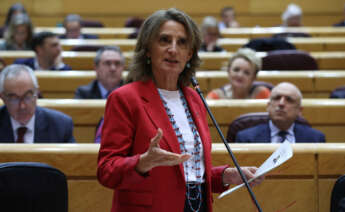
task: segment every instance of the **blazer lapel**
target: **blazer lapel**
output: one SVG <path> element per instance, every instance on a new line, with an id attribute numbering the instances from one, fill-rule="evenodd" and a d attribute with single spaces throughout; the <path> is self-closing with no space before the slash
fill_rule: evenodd
<path id="1" fill-rule="evenodd" d="M 46 140 L 49 136 L 48 127 L 48 123 L 44 115 L 44 113 L 41 109 L 40 107 L 36 107 L 35 116 L 35 120 L 34 131 L 35 129 L 34 136 L 34 143 L 45 143 L 49 141 L 47 140 Z"/>
<path id="2" fill-rule="evenodd" d="M 14 138 L 13 131 L 10 119 L 10 116 L 8 112 L 6 107 L 4 105 L 0 110 L 0 133 L 1 137 L 0 141 L 4 143 L 5 142 L 14 142 Z"/>
<path id="3" fill-rule="evenodd" d="M 271 143 L 271 134 L 268 122 L 267 124 L 262 125 L 261 129 L 259 129 L 260 131 L 258 135 L 258 137 L 260 140 L 260 142 L 267 143 Z"/>
<path id="4" fill-rule="evenodd" d="M 170 149 L 170 151 L 177 153 L 181 153 L 178 141 L 169 119 L 167 115 L 160 97 L 157 89 L 152 80 L 144 82 L 140 82 L 138 91 L 143 99 L 144 104 L 144 110 L 147 112 L 148 116 L 157 129 L 161 128 L 163 132 L 163 138 L 161 142 L 165 142 Z"/>

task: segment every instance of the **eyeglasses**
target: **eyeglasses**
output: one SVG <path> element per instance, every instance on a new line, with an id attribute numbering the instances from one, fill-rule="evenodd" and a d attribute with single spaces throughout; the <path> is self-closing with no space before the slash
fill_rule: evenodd
<path id="1" fill-rule="evenodd" d="M 114 66 L 119 67 L 123 65 L 122 61 L 111 61 L 107 60 L 107 61 L 100 62 L 104 65 L 110 67 L 112 65 L 116 65 Z"/>
<path id="2" fill-rule="evenodd" d="M 37 94 L 31 91 L 27 92 L 27 93 L 20 97 L 14 94 L 5 94 L 6 102 L 12 106 L 17 106 L 22 102 L 24 102 L 26 104 L 32 104 L 37 97 Z"/>

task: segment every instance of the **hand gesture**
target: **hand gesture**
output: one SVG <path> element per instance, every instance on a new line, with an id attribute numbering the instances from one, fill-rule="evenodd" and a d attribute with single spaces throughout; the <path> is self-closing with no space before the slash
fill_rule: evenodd
<path id="1" fill-rule="evenodd" d="M 233 184 L 237 185 L 243 183 L 242 179 L 239 173 L 236 168 L 228 168 L 224 170 L 223 179 L 223 183 L 226 184 Z M 241 169 L 247 180 L 249 180 L 254 177 L 254 175 L 257 169 L 257 167 L 241 167 Z M 261 176 L 259 177 L 250 183 L 250 186 L 254 186 L 259 184 L 263 181 L 265 177 L 263 176 Z"/>
<path id="2" fill-rule="evenodd" d="M 143 174 L 155 167 L 160 166 L 174 166 L 184 162 L 188 160 L 191 156 L 192 155 L 184 154 L 178 154 L 170 152 L 160 148 L 159 143 L 163 135 L 163 131 L 159 128 L 156 135 L 151 139 L 151 143 L 146 153 L 142 154 L 140 157 L 139 163 L 137 164 L 136 169 L 139 173 Z"/>

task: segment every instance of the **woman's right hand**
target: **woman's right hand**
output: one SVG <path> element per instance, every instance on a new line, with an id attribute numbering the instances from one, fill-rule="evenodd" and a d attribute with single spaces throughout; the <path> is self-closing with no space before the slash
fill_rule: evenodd
<path id="1" fill-rule="evenodd" d="M 163 131 L 159 128 L 156 135 L 151 140 L 150 146 L 146 152 L 140 156 L 140 158 L 139 162 L 136 167 L 136 171 L 140 173 L 140 174 L 144 174 L 153 168 L 159 166 L 174 166 L 184 162 L 188 160 L 191 156 L 192 155 L 184 154 L 178 154 L 170 152 L 160 148 L 159 143 L 163 135 Z"/>

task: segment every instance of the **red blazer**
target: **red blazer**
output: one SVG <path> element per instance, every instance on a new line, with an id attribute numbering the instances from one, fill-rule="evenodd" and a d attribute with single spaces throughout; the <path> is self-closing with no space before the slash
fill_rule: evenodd
<path id="1" fill-rule="evenodd" d="M 97 174 L 99 182 L 105 186 L 114 189 L 112 212 L 132 211 L 139 212 L 149 211 L 152 212 L 182 212 L 184 208 L 186 188 L 183 168 L 182 164 L 172 167 L 168 166 L 152 168 L 146 176 L 139 175 L 135 170 L 135 167 L 139 160 L 140 154 L 146 152 L 149 146 L 150 140 L 157 133 L 157 129 L 161 128 L 163 132 L 163 137 L 160 143 L 160 147 L 166 150 L 177 153 L 181 153 L 177 138 L 164 108 L 158 92 L 153 82 L 150 80 L 146 82 L 135 82 L 116 89 L 109 97 L 106 106 L 101 144 L 99 153 Z M 205 169 L 205 177 L 207 192 L 207 199 L 208 211 L 212 212 L 212 197 L 211 192 L 222 192 L 227 188 L 222 185 L 222 173 L 226 166 L 218 167 L 212 167 L 211 162 L 211 140 L 206 117 L 206 112 L 200 98 L 195 91 L 190 88 L 186 87 L 182 89 L 185 96 L 195 123 L 197 127 L 203 144 Z"/>

